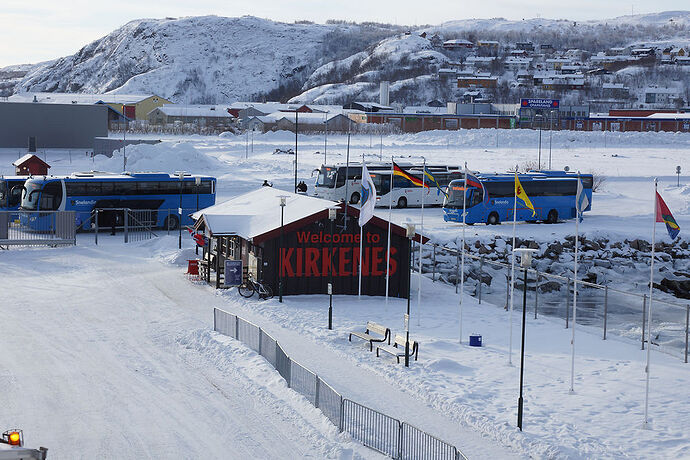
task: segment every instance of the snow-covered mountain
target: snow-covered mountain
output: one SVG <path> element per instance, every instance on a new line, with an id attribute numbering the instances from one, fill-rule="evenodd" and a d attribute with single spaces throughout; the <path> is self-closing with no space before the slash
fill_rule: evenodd
<path id="1" fill-rule="evenodd" d="M 89 44 L 73 55 L 34 65 L 11 66 L 0 70 L 0 94 L 30 91 L 154 93 L 181 103 L 211 103 L 263 97 L 274 99 L 291 95 L 293 101 L 338 103 L 344 100 L 376 98 L 380 80 L 391 80 L 391 98 L 403 102 L 415 103 L 445 97 L 443 85 L 433 84 L 434 72 L 450 60 L 437 41 L 455 38 L 498 40 L 504 43 L 526 40 L 551 44 L 558 49 L 570 47 L 599 50 L 614 46 L 672 41 L 677 38 L 686 41 L 690 35 L 690 11 L 673 11 L 582 22 L 538 18 L 519 21 L 499 18 L 451 21 L 405 33 L 405 28 L 378 24 L 354 24 L 343 22 L 289 24 L 251 17 L 227 18 L 215 16 L 136 20 Z"/>

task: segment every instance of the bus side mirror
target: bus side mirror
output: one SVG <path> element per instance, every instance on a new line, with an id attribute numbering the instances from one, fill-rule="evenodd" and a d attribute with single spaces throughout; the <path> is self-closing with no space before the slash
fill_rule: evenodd
<path id="1" fill-rule="evenodd" d="M 17 189 L 21 189 L 23 192 L 22 199 L 26 194 L 26 192 L 27 190 L 24 185 L 16 185 L 12 187 L 10 191 L 10 194 L 14 194 L 14 191 Z"/>

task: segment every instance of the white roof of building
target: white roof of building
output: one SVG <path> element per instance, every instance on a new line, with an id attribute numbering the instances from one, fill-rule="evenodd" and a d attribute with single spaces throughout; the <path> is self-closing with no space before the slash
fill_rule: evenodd
<path id="1" fill-rule="evenodd" d="M 645 118 L 660 119 L 669 119 L 686 120 L 690 120 L 690 113 L 653 113 Z"/>
<path id="2" fill-rule="evenodd" d="M 155 95 L 153 94 L 100 94 L 78 93 L 30 92 L 18 93 L 9 97 L 7 101 L 14 102 L 34 102 L 34 97 L 40 103 L 71 104 L 95 104 L 99 102 L 118 104 L 135 104 Z"/>
<path id="3" fill-rule="evenodd" d="M 680 89 L 676 88 L 663 88 L 653 87 L 649 87 L 645 89 L 645 93 L 667 94 L 672 94 L 676 95 L 680 94 Z"/>
<path id="4" fill-rule="evenodd" d="M 167 104 L 153 110 L 159 110 L 166 115 L 171 116 L 196 117 L 232 118 L 233 116 L 227 112 L 227 106 L 211 105 L 187 105 Z"/>
<path id="5" fill-rule="evenodd" d="M 510 56 L 505 59 L 505 64 L 512 63 L 520 63 L 527 64 L 532 62 L 534 58 L 529 58 L 513 56 Z"/>
<path id="6" fill-rule="evenodd" d="M 32 157 L 35 156 L 40 160 L 43 161 L 39 157 L 32 153 L 28 153 L 16 160 L 12 163 L 13 166 L 17 166 L 23 163 Z"/>
<path id="7" fill-rule="evenodd" d="M 470 41 L 463 39 L 450 39 L 452 40 L 448 40 L 444 41 L 444 45 L 449 44 L 455 44 L 470 45 L 474 44 Z"/>
<path id="8" fill-rule="evenodd" d="M 326 120 L 330 121 L 340 116 L 346 116 L 341 113 L 304 113 L 300 112 L 297 118 L 298 123 L 308 125 L 319 125 L 324 124 Z M 266 117 L 275 121 L 279 120 L 283 118 L 295 124 L 295 112 L 282 112 L 278 111 L 267 115 Z"/>
<path id="9" fill-rule="evenodd" d="M 403 111 L 403 113 L 413 113 L 422 114 L 426 113 L 431 114 L 448 114 L 448 110 L 447 107 L 442 107 L 420 106 L 406 106 Z"/>
<path id="10" fill-rule="evenodd" d="M 293 193 L 271 187 L 261 187 L 257 189 L 224 202 L 198 211 L 192 215 L 193 219 L 197 220 L 203 217 L 207 229 L 213 234 L 234 234 L 248 240 L 280 227 L 281 218 L 280 195 L 286 196 L 286 205 L 284 211 L 284 225 L 290 224 L 336 205 L 333 201 Z"/>

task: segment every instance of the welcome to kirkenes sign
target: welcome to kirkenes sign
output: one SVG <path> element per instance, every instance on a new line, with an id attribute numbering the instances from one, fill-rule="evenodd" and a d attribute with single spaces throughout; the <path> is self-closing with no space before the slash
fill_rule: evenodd
<path id="1" fill-rule="evenodd" d="M 282 247 L 279 234 L 272 233 L 271 238 L 259 243 L 263 250 L 263 279 L 278 293 L 278 272 L 283 276 L 283 295 L 312 294 L 326 294 L 328 281 L 332 275 L 334 294 L 357 294 L 358 290 L 360 230 L 355 217 L 348 216 L 347 227 L 343 228 L 343 214 L 339 214 L 332 234 L 330 221 L 325 217 L 298 227 L 293 226 L 284 232 Z M 374 225 L 373 220 L 364 227 L 362 246 L 362 294 L 367 295 L 385 296 L 387 233 L 387 223 L 377 218 L 378 225 Z M 403 235 L 391 233 L 389 296 L 406 298 L 407 286 L 408 240 Z"/>

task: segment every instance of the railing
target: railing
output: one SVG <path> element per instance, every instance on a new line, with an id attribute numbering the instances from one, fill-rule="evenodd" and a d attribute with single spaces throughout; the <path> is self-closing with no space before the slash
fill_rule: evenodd
<path id="1" fill-rule="evenodd" d="M 603 341 L 614 328 L 619 335 L 639 339 L 642 350 L 646 345 L 646 333 L 650 325 L 646 323 L 645 313 L 649 300 L 647 294 L 637 293 L 587 281 L 578 280 L 578 324 L 601 327 Z M 533 308 L 535 319 L 539 313 L 563 318 L 565 329 L 572 326 L 572 292 L 574 281 L 571 277 L 545 273 L 530 267 L 527 282 L 528 299 L 527 308 Z M 510 264 L 465 251 L 466 264 L 465 273 L 465 290 L 476 297 L 479 303 L 488 298 L 496 305 L 503 305 L 507 310 L 510 304 Z M 659 299 L 655 294 L 653 312 L 656 320 L 653 324 L 652 344 L 665 353 L 680 357 L 687 363 L 690 344 L 690 306 Z M 454 284 L 457 292 L 459 287 L 461 251 L 428 242 L 423 248 L 422 260 L 423 272 L 433 280 Z M 523 291 L 523 269 L 516 265 L 515 290 Z M 584 273 L 594 262 L 580 259 L 580 273 Z M 521 296 L 515 294 L 514 308 L 522 310 Z M 547 294 L 548 282 L 553 282 L 553 294 Z M 420 257 L 419 248 L 415 247 L 414 257 Z M 616 312 L 612 312 L 610 305 L 615 305 Z M 418 259 L 412 266 L 418 268 Z"/>
<path id="2" fill-rule="evenodd" d="M 56 246 L 61 245 L 76 245 L 75 211 L 0 211 L 0 247 L 40 245 Z"/>
<path id="3" fill-rule="evenodd" d="M 415 427 L 368 407 L 344 398 L 318 375 L 290 358 L 275 339 L 256 325 L 237 316 L 214 307 L 214 331 L 234 338 L 246 344 L 272 364 L 287 383 L 288 387 L 302 395 L 317 408 L 342 432 L 346 432 L 366 446 L 395 459 L 439 459 L 458 460 L 467 458 L 457 448 Z"/>

